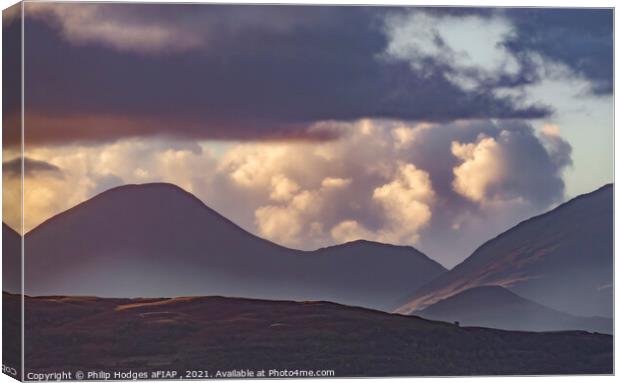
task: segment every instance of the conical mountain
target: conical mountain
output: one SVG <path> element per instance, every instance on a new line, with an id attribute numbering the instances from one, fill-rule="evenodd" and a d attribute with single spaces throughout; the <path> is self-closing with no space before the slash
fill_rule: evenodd
<path id="1" fill-rule="evenodd" d="M 25 238 L 26 256 L 26 293 L 33 295 L 92 295 L 106 297 L 145 297 L 193 295 L 219 295 L 254 298 L 304 300 L 325 300 L 386 310 L 386 304 L 413 287 L 422 285 L 445 271 L 443 267 L 413 248 L 387 245 L 363 241 L 308 252 L 285 248 L 248 233 L 176 185 L 159 184 L 127 185 L 109 190 L 50 219 L 27 234 Z"/>

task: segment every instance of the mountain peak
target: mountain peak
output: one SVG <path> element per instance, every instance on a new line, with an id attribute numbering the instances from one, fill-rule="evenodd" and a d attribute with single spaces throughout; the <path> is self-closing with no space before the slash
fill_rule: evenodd
<path id="1" fill-rule="evenodd" d="M 32 295 L 87 295 L 109 297 L 213 295 L 296 300 L 325 300 L 387 310 L 385 302 L 391 301 L 406 289 L 419 286 L 446 270 L 440 265 L 408 247 L 391 246 L 368 241 L 361 241 L 315 251 L 302 251 L 283 247 L 249 233 L 207 206 L 196 197 L 175 185 L 163 183 L 151 183 L 138 185 L 125 185 L 108 190 L 44 222 L 26 235 L 28 254 L 26 258 L 26 291 Z"/>
<path id="2" fill-rule="evenodd" d="M 105 217 L 109 221 L 122 219 L 133 221 L 140 220 L 145 221 L 147 216 L 166 216 L 170 219 L 174 217 L 175 221 L 183 221 L 183 215 L 187 214 L 189 219 L 201 214 L 203 218 L 207 217 L 225 224 L 234 226 L 236 230 L 243 231 L 242 229 L 220 214 L 206 205 L 198 198 L 189 192 L 178 186 L 170 183 L 145 183 L 143 184 L 129 184 L 111 188 L 48 219 L 30 231 L 27 235 L 33 236 L 42 228 L 54 221 L 71 221 L 75 225 L 87 224 L 94 219 L 98 221 Z"/>
<path id="3" fill-rule="evenodd" d="M 141 195 L 146 197 L 146 195 L 160 198 L 165 197 L 171 198 L 175 196 L 180 197 L 184 197 L 198 202 L 205 207 L 208 208 L 203 202 L 194 195 L 177 185 L 170 183 L 156 182 L 158 183 L 127 184 L 111 188 L 96 195 L 86 202 L 90 202 L 115 196 L 121 196 L 125 197 Z"/>
<path id="4" fill-rule="evenodd" d="M 171 183 L 159 182 L 152 182 L 154 183 L 131 184 L 126 184 L 119 186 L 111 188 L 99 194 L 100 195 L 104 195 L 110 193 L 124 192 L 147 191 L 170 192 L 174 192 L 186 194 L 193 197 L 193 195 L 185 190 L 179 186 Z"/>
<path id="5" fill-rule="evenodd" d="M 414 292 L 397 310 L 403 314 L 421 310 L 439 301 L 469 289 L 483 285 L 505 286 L 518 295 L 557 310 L 580 316 L 610 316 L 613 301 L 610 295 L 613 289 L 601 289 L 600 286 L 610 286 L 613 282 L 613 184 L 608 184 L 592 192 L 581 195 L 547 212 L 524 221 L 483 244 L 468 258 L 448 272 Z M 580 283 L 569 283 L 576 279 Z"/>
<path id="6" fill-rule="evenodd" d="M 409 245 L 397 245 L 361 239 L 359 239 L 340 244 L 321 248 L 315 251 L 315 253 L 322 254 L 347 253 L 354 255 L 357 253 L 366 254 L 370 253 L 375 256 L 380 257 L 385 254 L 398 254 L 402 256 L 413 257 L 432 263 L 434 268 L 443 272 L 448 271 L 445 267 L 422 252 L 415 248 Z"/>
<path id="7" fill-rule="evenodd" d="M 346 248 L 365 248 L 388 247 L 400 249 L 406 249 L 413 250 L 419 252 L 418 250 L 408 245 L 399 245 L 391 244 L 363 239 L 357 239 L 351 241 L 340 244 L 329 246 L 323 247 L 317 250 L 329 249 Z"/>

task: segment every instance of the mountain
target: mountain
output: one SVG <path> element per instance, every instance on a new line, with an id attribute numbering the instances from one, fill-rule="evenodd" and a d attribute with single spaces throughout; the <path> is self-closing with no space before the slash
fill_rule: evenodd
<path id="1" fill-rule="evenodd" d="M 218 371 L 263 370 L 334 370 L 335 377 L 358 376 L 387 376 L 472 375 L 613 374 L 613 336 L 575 331 L 547 333 L 515 332 L 481 328 L 465 328 L 446 323 L 323 302 L 292 302 L 213 297 L 138 299 L 111 299 L 54 296 L 25 299 L 25 354 L 29 372 L 70 371 L 152 371 L 163 370 L 180 371 L 207 371 L 212 379 Z M 19 303 L 19 297 L 5 294 L 2 301 Z"/>
<path id="2" fill-rule="evenodd" d="M 594 317 L 588 318 L 575 316 L 557 311 L 523 298 L 505 288 L 498 286 L 483 286 L 469 289 L 442 300 L 414 314 L 428 319 L 452 322 L 458 321 L 462 326 L 473 326 L 497 328 L 506 330 L 537 331 L 580 330 L 609 334 L 613 333 L 613 320 L 609 318 Z"/>
<path id="3" fill-rule="evenodd" d="M 525 221 L 484 244 L 462 263 L 420 288 L 404 299 L 395 311 L 401 313 L 413 313 L 473 287 L 492 285 L 503 286 L 520 296 L 554 309 L 575 315 L 613 317 L 613 185 L 607 185 L 593 192 L 577 197 L 544 214 Z"/>
<path id="4" fill-rule="evenodd" d="M 4 223 L 2 225 L 2 274 L 3 272 L 2 287 L 3 291 L 18 293 L 21 291 L 21 276 L 22 272 L 21 257 L 21 236 L 13 229 Z"/>
<path id="5" fill-rule="evenodd" d="M 26 293 L 32 295 L 93 295 L 105 297 L 138 297 L 200 295 L 219 295 L 255 298 L 301 300 L 325 300 L 386 310 L 386 305 L 408 289 L 424 284 L 445 271 L 443 267 L 413 248 L 359 241 L 309 252 L 285 248 L 250 234 L 205 205 L 197 198 L 173 184 L 127 185 L 109 190 L 50 219 L 25 235 L 26 257 L 25 261 Z"/>

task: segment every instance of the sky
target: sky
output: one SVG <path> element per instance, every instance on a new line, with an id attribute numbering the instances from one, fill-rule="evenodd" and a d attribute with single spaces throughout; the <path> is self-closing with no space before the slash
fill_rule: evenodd
<path id="1" fill-rule="evenodd" d="M 613 12 L 607 9 L 356 7 L 213 5 L 26 3 L 24 27 L 25 157 L 24 233 L 48 218 L 110 188 L 128 183 L 169 182 L 179 185 L 246 230 L 288 247 L 311 249 L 359 239 L 414 246 L 449 268 L 462 260 L 485 241 L 529 217 L 548 210 L 569 199 L 613 181 Z M 6 189 L 19 185 L 19 133 L 3 135 L 3 179 Z M 19 228 L 18 193 L 4 193 L 5 223 Z M 18 126 L 20 101 L 4 97 L 4 126 Z M 18 37 L 20 28 L 18 13 L 3 13 L 4 35 Z M 6 61 L 8 68 L 19 72 L 19 61 Z"/>

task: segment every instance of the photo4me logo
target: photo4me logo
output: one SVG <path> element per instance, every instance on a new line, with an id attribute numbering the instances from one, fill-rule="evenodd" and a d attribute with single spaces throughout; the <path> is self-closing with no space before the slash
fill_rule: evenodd
<path id="1" fill-rule="evenodd" d="M 11 376 L 16 377 L 17 377 L 17 370 L 14 368 L 4 364 L 3 362 L 2 367 L 2 372 Z"/>

